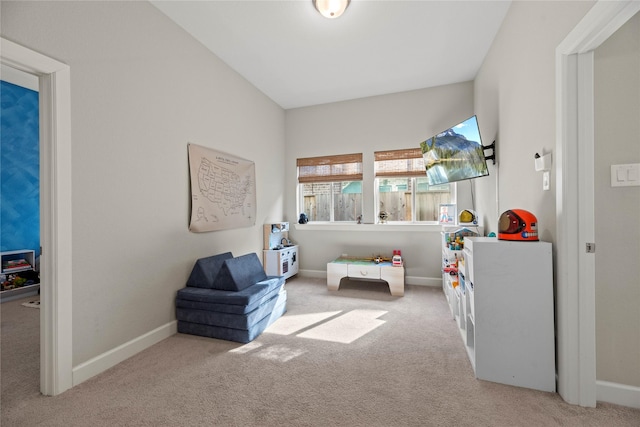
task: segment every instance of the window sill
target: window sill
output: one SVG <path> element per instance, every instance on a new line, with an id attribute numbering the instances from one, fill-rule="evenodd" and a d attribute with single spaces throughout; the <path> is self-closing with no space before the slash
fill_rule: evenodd
<path id="1" fill-rule="evenodd" d="M 325 223 L 292 224 L 295 228 L 295 230 L 306 231 L 364 231 L 385 232 L 389 231 L 398 232 L 408 231 L 412 232 L 416 231 L 433 232 L 438 232 L 442 231 L 442 226 L 436 223 L 430 224 L 396 224 L 392 223 L 382 224 L 368 224 L 346 223 L 330 223 Z"/>

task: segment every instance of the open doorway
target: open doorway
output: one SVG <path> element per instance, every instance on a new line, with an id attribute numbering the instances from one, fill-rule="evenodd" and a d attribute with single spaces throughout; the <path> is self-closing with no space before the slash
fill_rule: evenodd
<path id="1" fill-rule="evenodd" d="M 594 194 L 594 50 L 598 47 L 640 10 L 640 2 L 631 0 L 611 2 L 601 0 L 596 3 L 583 19 L 556 49 L 556 59 L 557 169 L 556 203 L 558 236 L 556 247 L 556 284 L 558 291 L 557 299 L 558 369 L 558 391 L 567 402 L 586 406 L 595 406 L 597 399 L 603 400 L 603 396 L 597 394 L 596 374 L 595 287 L 595 253 L 588 250 L 586 244 L 595 241 Z M 632 400 L 636 396 L 630 388 L 621 392 Z M 611 403 L 624 403 L 624 398 Z"/>
<path id="2" fill-rule="evenodd" d="M 40 251 L 40 189 L 39 111 L 39 77 L 2 65 L 0 69 L 0 95 L 2 99 L 2 115 L 0 139 L 0 175 L 1 181 L 0 192 L 2 200 L 0 212 L 0 249 L 2 253 L 2 270 L 0 274 L 2 285 L 0 300 L 4 302 L 26 296 L 37 295 L 39 284 L 38 271 Z"/>
<path id="3" fill-rule="evenodd" d="M 39 80 L 37 76 L 2 65 L 0 71 L 0 93 L 2 108 L 2 128 L 0 140 L 1 188 L 2 208 L 0 214 L 2 265 L 0 280 L 2 284 L 0 313 L 2 321 L 2 364 L 1 368 L 2 382 L 2 405 L 20 396 L 37 393 L 39 389 L 40 373 L 39 327 L 40 323 L 39 267 L 40 245 L 40 206 L 39 94 Z"/>
<path id="4" fill-rule="evenodd" d="M 67 65 L 0 37 L 0 63 L 39 77 L 40 141 L 40 238 L 42 250 L 40 265 L 41 269 L 40 342 L 40 391 L 46 395 L 56 395 L 72 387 L 73 383 L 72 362 L 72 287 L 71 160 L 70 70 Z"/>

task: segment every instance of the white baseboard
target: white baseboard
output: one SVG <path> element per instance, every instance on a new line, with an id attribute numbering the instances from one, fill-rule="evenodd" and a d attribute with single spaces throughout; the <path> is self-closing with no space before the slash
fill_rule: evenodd
<path id="1" fill-rule="evenodd" d="M 631 386 L 622 384 L 603 381 L 596 381 L 596 400 L 598 401 L 616 404 L 618 405 L 640 409 L 640 387 Z"/>
<path id="2" fill-rule="evenodd" d="M 72 369 L 73 382 L 73 386 L 80 384 L 88 379 L 101 373 L 134 355 L 147 348 L 177 333 L 177 321 L 172 321 L 130 341 L 91 359 L 77 366 Z"/>
<path id="3" fill-rule="evenodd" d="M 442 287 L 442 277 L 434 278 L 411 276 L 405 276 L 405 284 L 410 285 L 428 286 L 435 287 Z M 326 270 L 299 270 L 298 274 L 305 277 L 316 278 L 322 278 L 326 279 L 327 275 Z"/>

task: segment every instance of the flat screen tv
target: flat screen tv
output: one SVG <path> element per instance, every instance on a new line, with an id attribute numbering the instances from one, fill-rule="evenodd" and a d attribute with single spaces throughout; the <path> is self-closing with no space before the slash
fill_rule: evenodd
<path id="1" fill-rule="evenodd" d="M 428 179 L 429 185 L 436 185 L 476 178 L 489 175 L 487 164 L 485 157 L 476 116 L 470 118 L 420 143 Z"/>

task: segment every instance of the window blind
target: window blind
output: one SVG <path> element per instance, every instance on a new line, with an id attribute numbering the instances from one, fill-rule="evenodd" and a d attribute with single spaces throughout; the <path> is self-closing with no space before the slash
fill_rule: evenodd
<path id="1" fill-rule="evenodd" d="M 308 158 L 301 158 L 297 159 L 298 175 L 298 183 L 326 182 L 341 181 L 359 181 L 363 179 L 362 170 L 362 153 L 351 154 L 327 156 Z"/>
<path id="2" fill-rule="evenodd" d="M 413 148 L 409 149 L 394 150 L 374 152 L 375 168 L 375 177 L 393 177 L 400 176 L 404 177 L 415 176 L 426 176 L 426 172 L 422 152 L 420 148 Z"/>

